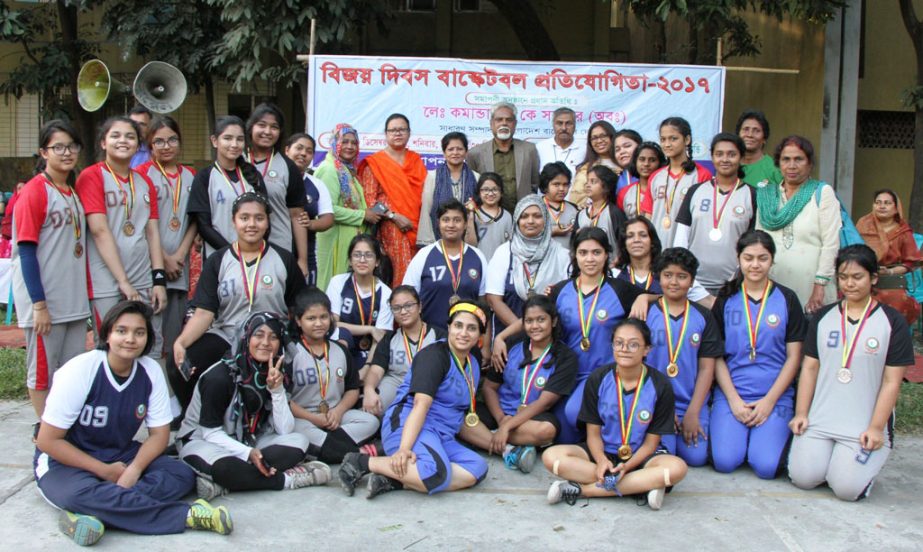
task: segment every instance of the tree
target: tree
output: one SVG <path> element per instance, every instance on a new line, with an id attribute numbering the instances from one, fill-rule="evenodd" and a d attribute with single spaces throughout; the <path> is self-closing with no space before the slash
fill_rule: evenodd
<path id="1" fill-rule="evenodd" d="M 528 59 L 536 61 L 545 60 L 559 60 L 560 56 L 546 28 L 540 19 L 539 14 L 533 2 L 526 0 L 488 0 L 497 7 L 498 11 L 512 28 L 520 43 L 526 51 Z"/>
<path id="2" fill-rule="evenodd" d="M 905 91 L 903 97 L 904 104 L 914 109 L 915 113 L 914 136 L 914 176 L 909 209 L 909 224 L 914 228 L 923 228 L 923 22 L 917 16 L 912 0 L 899 0 L 902 19 L 913 44 L 916 57 L 916 84 Z"/>

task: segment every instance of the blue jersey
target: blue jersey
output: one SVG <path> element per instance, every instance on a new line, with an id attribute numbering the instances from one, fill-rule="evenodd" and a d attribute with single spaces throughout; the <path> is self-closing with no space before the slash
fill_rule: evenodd
<path id="1" fill-rule="evenodd" d="M 720 332 L 710 312 L 700 305 L 690 302 L 690 309 L 686 332 L 677 358 L 678 374 L 670 379 L 674 389 L 676 411 L 681 415 L 686 412 L 693 394 L 698 373 L 698 358 L 716 358 L 724 355 Z M 670 361 L 664 322 L 664 315 L 659 301 L 650 306 L 646 322 L 651 331 L 652 347 L 645 360 L 648 365 L 665 374 Z M 683 319 L 681 315 L 669 317 L 671 336 L 675 344 L 680 337 Z"/>
<path id="2" fill-rule="evenodd" d="M 674 399 L 673 390 L 666 376 L 648 366 L 641 390 L 633 389 L 623 394 L 622 402 L 625 415 L 627 417 L 635 400 L 635 393 L 639 394 L 628 442 L 633 451 L 637 451 L 642 444 L 647 434 L 670 435 L 674 434 Z M 608 364 L 597 369 L 588 377 L 584 392 L 583 402 L 578 418 L 580 424 L 592 424 L 601 426 L 601 435 L 605 452 L 609 454 L 616 454 L 622 443 L 621 425 L 618 398 L 619 391 L 615 377 L 615 364 Z"/>
<path id="3" fill-rule="evenodd" d="M 304 176 L 303 181 L 305 196 L 304 210 L 311 220 L 317 219 L 319 212 L 319 193 L 317 187 L 309 176 Z M 314 232 L 308 231 L 307 235 L 308 271 L 308 285 L 316 285 L 317 265 L 315 239 Z"/>
<path id="4" fill-rule="evenodd" d="M 520 297 L 516 291 L 513 279 L 513 260 L 514 256 L 511 254 L 506 276 L 504 283 L 503 302 L 513 313 L 518 318 L 522 318 L 525 301 Z M 494 316 L 494 336 L 504 330 L 507 326 L 496 316 Z M 538 293 L 542 290 L 536 290 Z"/>
<path id="5" fill-rule="evenodd" d="M 530 404 L 539 398 L 542 392 L 547 391 L 560 396 L 568 396 L 575 388 L 578 362 L 576 356 L 563 342 L 558 342 L 553 345 L 527 392 L 525 404 Z M 520 404 L 524 377 L 527 381 L 536 365 L 533 361 L 525 362 L 525 357 L 532 358 L 529 348 L 530 340 L 526 338 L 509 348 L 506 366 L 503 372 L 499 373 L 494 370 L 488 370 L 485 375 L 486 379 L 500 384 L 498 391 L 500 406 L 506 415 L 515 415 Z"/>
<path id="6" fill-rule="evenodd" d="M 614 360 L 611 342 L 615 324 L 627 316 L 634 301 L 643 292 L 625 281 L 607 277 L 599 289 L 583 296 L 584 316 L 588 316 L 597 292 L 601 294 L 593 312 L 589 314 L 592 318 L 589 333 L 590 347 L 588 351 L 582 351 L 580 345 L 583 337 L 578 306 L 578 297 L 575 279 L 564 280 L 553 287 L 550 297 L 555 301 L 559 316 L 559 322 L 562 332 L 562 339 L 571 350 L 577 353 L 579 361 L 578 382 L 582 381 L 595 369 Z"/>
<path id="7" fill-rule="evenodd" d="M 409 265 L 402 284 L 410 285 L 416 289 L 420 296 L 422 308 L 421 318 L 429 325 L 447 329 L 449 301 L 454 294 L 465 300 L 476 300 L 485 293 L 485 285 L 484 270 L 487 265 L 487 260 L 477 248 L 464 244 L 464 253 L 460 258 L 450 259 L 451 269 L 447 264 L 442 249 L 442 242 L 438 241 L 421 249 L 414 257 Z M 458 276 L 459 282 L 457 292 L 453 286 L 452 272 Z"/>
<path id="8" fill-rule="evenodd" d="M 354 325 L 365 326 L 369 325 L 387 331 L 392 329 L 393 321 L 393 315 L 389 307 L 391 291 L 380 279 L 375 278 L 374 301 L 374 310 L 372 293 L 365 297 L 357 296 L 353 273 L 349 272 L 333 276 L 329 282 L 326 293 L 331 303 L 331 312 L 339 317 L 340 322 Z M 372 344 L 371 335 L 363 335 L 355 339 L 350 351 L 356 363 L 361 366 L 365 363 Z"/>
<path id="9" fill-rule="evenodd" d="M 616 275 L 616 279 L 625 281 L 637 287 L 643 291 L 653 294 L 662 294 L 662 289 L 659 282 L 659 279 L 655 273 L 651 272 L 649 273 L 648 278 L 650 280 L 650 284 L 646 289 L 647 281 L 639 282 L 632 282 L 630 273 L 627 266 L 624 268 L 620 269 L 618 274 Z"/>
<path id="10" fill-rule="evenodd" d="M 385 415 L 392 428 L 403 426 L 413 407 L 413 395 L 419 392 L 434 398 L 423 425 L 432 429 L 446 438 L 454 438 L 460 429 L 465 415 L 469 412 L 471 399 L 468 385 L 464 377 L 452 359 L 447 341 L 439 341 L 422 349 L 414 358 L 411 367 L 397 391 L 395 399 Z M 479 353 L 475 348 L 469 357 L 471 361 L 470 372 L 473 376 L 473 383 L 476 390 L 480 380 L 480 368 Z"/>
<path id="11" fill-rule="evenodd" d="M 718 297 L 712 311 L 725 342 L 725 358 L 734 386 L 742 400 L 748 403 L 762 399 L 774 384 L 787 358 L 787 343 L 804 341 L 807 328 L 807 323 L 796 294 L 788 288 L 773 283 L 763 312 L 756 339 L 756 358 L 750 361 L 750 346 L 746 316 L 742 300 L 742 293 L 738 292 L 728 297 Z M 778 399 L 777 405 L 792 407 L 794 396 L 794 382 Z M 749 298 L 751 321 L 755 325 L 762 301 Z M 724 397 L 719 387 L 717 396 Z"/>
<path id="12" fill-rule="evenodd" d="M 67 430 L 65 439 L 77 448 L 101 462 L 131 461 L 140 445 L 134 438 L 143 423 L 150 427 L 165 426 L 172 421 L 167 388 L 161 368 L 155 361 L 145 356 L 136 360 L 129 376 L 122 381 L 113 374 L 108 364 L 106 351 L 93 350 L 73 358 L 58 370 L 42 417 L 43 421 L 55 427 Z"/>

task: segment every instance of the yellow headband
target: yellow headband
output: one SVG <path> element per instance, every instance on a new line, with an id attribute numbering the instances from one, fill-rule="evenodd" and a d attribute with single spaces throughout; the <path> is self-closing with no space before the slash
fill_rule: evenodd
<path id="1" fill-rule="evenodd" d="M 483 327 L 486 328 L 487 324 L 487 317 L 483 310 L 475 304 L 466 302 L 458 302 L 450 308 L 449 313 L 450 319 L 456 312 L 467 312 L 476 316 L 480 321 Z"/>

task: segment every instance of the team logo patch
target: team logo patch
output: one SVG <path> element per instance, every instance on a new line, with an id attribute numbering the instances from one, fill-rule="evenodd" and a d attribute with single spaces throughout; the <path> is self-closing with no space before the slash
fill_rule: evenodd
<path id="1" fill-rule="evenodd" d="M 186 187 L 187 192 L 191 192 L 191 185 L 190 185 Z"/>
<path id="2" fill-rule="evenodd" d="M 596 316 L 597 320 L 602 321 L 606 320 L 608 316 L 608 312 L 604 309 L 599 309 L 596 314 Z"/>
<path id="3" fill-rule="evenodd" d="M 272 276 L 267 274 L 268 275 L 264 275 L 261 279 L 261 283 L 262 285 L 265 289 L 269 289 L 272 288 L 274 280 L 273 280 Z"/>
<path id="4" fill-rule="evenodd" d="M 690 339 L 691 343 L 693 346 L 697 346 L 700 344 L 701 338 L 700 334 L 698 333 L 693 333 Z"/>
<path id="5" fill-rule="evenodd" d="M 144 418 L 146 414 L 146 405 L 142 403 L 137 406 L 135 410 L 135 414 L 136 418 L 140 420 L 144 419 Z"/>
<path id="6" fill-rule="evenodd" d="M 344 377 L 345 373 L 343 368 L 341 367 L 336 369 L 336 374 L 338 378 L 338 379 L 342 379 Z"/>
<path id="7" fill-rule="evenodd" d="M 689 188 L 688 186 L 684 188 L 683 187 L 680 191 L 680 195 L 684 197 L 687 193 Z"/>
<path id="8" fill-rule="evenodd" d="M 540 376 L 536 379 L 535 383 L 536 387 L 541 388 L 543 388 L 546 382 L 546 378 Z"/>
<path id="9" fill-rule="evenodd" d="M 638 414 L 638 421 L 644 423 L 648 423 L 651 419 L 651 412 L 647 410 L 641 410 Z"/>
<path id="10" fill-rule="evenodd" d="M 269 177 L 274 178 L 279 174 L 274 170 L 269 170 L 267 174 L 268 174 Z"/>
<path id="11" fill-rule="evenodd" d="M 745 210 L 743 206 L 738 205 L 733 208 L 733 213 L 737 216 L 743 216 L 745 212 Z"/>
<path id="12" fill-rule="evenodd" d="M 314 199 L 309 195 L 306 195 L 305 198 L 306 203 L 309 204 L 309 205 L 314 203 Z"/>
<path id="13" fill-rule="evenodd" d="M 778 326 L 780 322 L 781 321 L 779 316 L 775 314 L 769 314 L 766 319 L 767 324 L 771 327 L 774 328 Z"/>
<path id="14" fill-rule="evenodd" d="M 871 354 L 877 353 L 880 346 L 880 343 L 877 338 L 871 337 L 866 340 L 865 345 L 865 352 Z"/>
<path id="15" fill-rule="evenodd" d="M 474 280 L 478 279 L 479 275 L 479 271 L 476 269 L 472 268 L 468 270 L 468 276 L 473 280 Z"/>

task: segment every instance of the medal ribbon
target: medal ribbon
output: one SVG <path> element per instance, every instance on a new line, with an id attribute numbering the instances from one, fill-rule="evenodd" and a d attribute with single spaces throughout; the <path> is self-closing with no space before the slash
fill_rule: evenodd
<path id="1" fill-rule="evenodd" d="M 690 304 L 687 298 L 679 337 L 674 346 L 670 322 L 670 313 L 663 297 L 659 299 L 663 312 L 663 316 L 668 349 L 668 358 L 670 364 L 677 364 L 677 359 L 684 343 L 684 339 L 687 332 Z"/>
<path id="2" fill-rule="evenodd" d="M 357 283 L 355 275 L 352 278 L 353 287 L 359 312 L 361 325 L 373 325 L 374 321 L 372 320 L 375 310 L 375 299 L 377 282 L 373 275 L 372 282 L 372 290 L 370 302 L 370 307 L 368 321 L 366 321 L 364 309 L 360 295 L 360 290 Z"/>
<path id="3" fill-rule="evenodd" d="M 246 192 L 246 182 L 243 177 L 239 166 L 236 166 L 235 169 L 238 176 L 239 181 L 241 185 L 241 189 L 239 192 L 232 183 L 228 176 L 226 171 L 215 161 L 215 166 L 219 171 L 223 177 L 228 187 L 229 187 L 236 197 Z"/>
<path id="4" fill-rule="evenodd" d="M 531 373 L 527 366 L 522 375 L 520 405 L 526 405 L 529 393 L 533 387 L 536 377 L 543 365 L 551 349 L 551 342 L 545 348 L 537 361 L 532 366 Z M 532 350 L 532 344 L 530 340 L 529 352 L 531 356 Z"/>
<path id="5" fill-rule="evenodd" d="M 761 304 L 757 314 L 755 325 L 752 321 L 751 310 L 749 304 L 749 297 L 746 291 L 745 283 L 741 283 L 741 293 L 746 317 L 749 341 L 751 352 L 755 352 L 758 333 L 769 294 L 772 282 L 767 280 L 761 299 Z"/>
<path id="6" fill-rule="evenodd" d="M 529 291 L 534 291 L 535 286 L 535 282 L 537 278 L 541 263 L 540 263 L 534 274 L 530 271 L 528 267 L 528 263 L 523 262 L 522 266 L 523 268 L 523 272 L 527 282 Z"/>
<path id="7" fill-rule="evenodd" d="M 584 297 L 579 283 L 575 280 L 575 286 L 578 296 L 578 313 L 581 326 L 582 335 L 584 339 L 588 339 L 594 313 L 596 309 L 597 302 L 601 293 L 601 288 L 605 276 L 601 276 L 598 284 L 596 288 L 595 295 L 588 314 L 585 316 L 584 303 Z"/>
<path id="8" fill-rule="evenodd" d="M 325 368 L 322 374 L 317 358 L 312 351 L 304 337 L 302 336 L 302 343 L 313 359 L 318 375 L 320 396 L 322 401 L 325 401 L 330 378 L 329 365 L 329 347 L 327 341 L 324 342 L 323 357 Z"/>
<path id="9" fill-rule="evenodd" d="M 629 276 L 632 284 L 638 286 L 638 281 L 636 278 L 633 268 L 630 265 L 628 266 Z M 644 291 L 649 290 L 653 278 L 651 274 L 649 273 L 644 286 Z"/>
<path id="10" fill-rule="evenodd" d="M 134 187 L 132 170 L 130 168 L 128 177 L 129 189 L 129 193 L 126 198 L 125 206 L 126 222 L 130 222 L 131 215 L 135 201 L 135 187 Z M 125 191 L 123 187 L 122 182 L 120 179 L 108 163 L 109 162 L 104 162 L 105 166 L 112 176 L 116 183 L 121 193 L 125 196 Z"/>
<path id="11" fill-rule="evenodd" d="M 858 340 L 860 334 L 869 318 L 869 315 L 873 305 L 873 301 L 871 295 L 862 314 L 856 331 L 851 342 L 847 338 L 847 323 L 848 311 L 845 299 L 842 304 L 841 323 L 841 328 L 844 342 L 844 346 L 842 356 L 842 368 L 849 368 Z"/>
<path id="12" fill-rule="evenodd" d="M 666 216 L 671 218 L 672 206 L 675 199 L 675 195 L 678 188 L 679 183 L 685 173 L 681 172 L 679 176 L 674 176 L 672 172 L 667 168 L 667 189 L 669 189 L 670 183 L 670 178 L 674 178 L 674 187 L 672 191 L 669 195 L 669 199 L 666 205 Z"/>
<path id="13" fill-rule="evenodd" d="M 475 413 L 475 399 L 476 391 L 474 381 L 474 376 L 473 372 L 470 368 L 470 352 L 463 365 L 451 349 L 449 349 L 451 358 L 455 366 L 462 375 L 465 380 L 468 387 L 470 398 L 470 404 L 469 413 Z"/>
<path id="14" fill-rule="evenodd" d="M 561 209 L 557 210 L 551 206 L 546 197 L 543 196 L 543 201 L 551 216 L 555 224 L 559 224 L 559 220 L 564 210 L 564 204 L 562 203 L 560 208 Z"/>
<path id="15" fill-rule="evenodd" d="M 420 334 L 416 343 L 416 351 L 412 350 L 409 340 L 406 334 L 403 330 L 401 331 L 406 354 L 408 359 L 408 363 L 412 363 L 414 357 L 416 352 L 420 349 L 423 340 L 427 330 L 425 323 L 421 323 L 421 329 Z"/>
<path id="16" fill-rule="evenodd" d="M 731 199 L 738 189 L 740 185 L 740 180 L 738 179 L 735 183 L 734 188 L 728 193 L 722 206 L 719 211 L 716 211 L 718 202 L 718 194 L 719 188 L 717 183 L 717 179 L 712 181 L 713 187 L 713 206 L 712 215 L 713 229 L 718 229 L 719 227 L 727 206 Z"/>
<path id="17" fill-rule="evenodd" d="M 256 284 L 258 276 L 259 268 L 266 245 L 264 240 L 261 244 L 260 251 L 255 264 L 252 276 L 247 272 L 246 264 L 240 251 L 238 242 L 234 242 L 234 249 L 239 261 L 244 281 L 244 291 L 249 303 L 248 312 L 252 309 L 256 291 Z"/>
<path id="18" fill-rule="evenodd" d="M 641 393 L 647 370 L 642 365 L 642 370 L 634 394 L 627 422 L 626 422 L 624 410 L 624 397 L 623 399 L 624 389 L 620 376 L 617 369 L 615 375 L 618 393 L 617 394 L 620 419 L 620 427 L 623 446 L 629 444 L 631 432 L 640 393 Z"/>
<path id="19" fill-rule="evenodd" d="M 171 193 L 172 197 L 173 214 L 176 215 L 178 211 L 179 202 L 181 193 L 181 182 L 182 168 L 178 166 L 178 171 L 176 184 L 174 186 L 167 173 L 160 163 L 155 160 L 154 163 L 166 181 L 168 189 Z"/>
<path id="20" fill-rule="evenodd" d="M 51 186 L 57 192 L 68 207 L 72 212 L 72 223 L 75 240 L 79 241 L 82 235 L 82 223 L 80 220 L 76 199 L 72 204 L 68 197 L 58 187 L 47 173 L 42 173 L 42 175 Z M 69 194 L 72 198 L 74 192 Z"/>
<path id="21" fill-rule="evenodd" d="M 608 201 L 606 201 L 597 212 L 596 215 L 592 214 L 592 204 L 587 209 L 587 215 L 591 220 L 592 224 L 594 227 L 598 226 L 598 222 L 601 215 L 608 206 Z"/>
<path id="22" fill-rule="evenodd" d="M 261 174 L 261 176 L 265 179 L 266 174 L 274 158 L 275 150 L 273 149 L 268 159 L 267 159 Z M 251 164 L 255 165 L 257 164 L 254 160 L 252 151 L 248 151 L 248 158 Z"/>
<path id="23" fill-rule="evenodd" d="M 458 295 L 458 287 L 459 289 L 463 265 L 464 251 L 464 245 L 462 243 L 458 269 L 456 272 L 452 264 L 446 251 L 444 240 L 441 240 L 441 247 L 445 262 L 449 271 L 454 294 Z"/>

